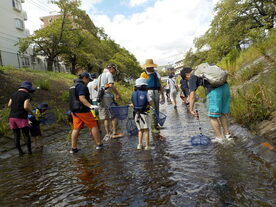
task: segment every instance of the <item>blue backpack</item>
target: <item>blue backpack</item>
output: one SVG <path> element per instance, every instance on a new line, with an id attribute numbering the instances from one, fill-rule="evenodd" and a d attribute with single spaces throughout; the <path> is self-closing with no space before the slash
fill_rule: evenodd
<path id="1" fill-rule="evenodd" d="M 156 73 L 155 72 L 151 74 L 147 74 L 149 75 L 149 78 L 147 80 L 148 85 L 147 88 L 153 90 L 160 90 L 160 82 L 158 77 Z"/>
<path id="2" fill-rule="evenodd" d="M 137 90 L 132 93 L 132 97 L 131 99 L 134 106 L 134 110 L 135 112 L 139 112 L 142 113 L 147 111 L 148 104 L 147 91 Z"/>

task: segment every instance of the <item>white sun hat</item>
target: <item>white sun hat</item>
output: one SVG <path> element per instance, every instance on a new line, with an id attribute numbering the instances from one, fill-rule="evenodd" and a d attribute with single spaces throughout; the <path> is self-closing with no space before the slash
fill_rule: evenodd
<path id="1" fill-rule="evenodd" d="M 147 80 L 144 78 L 138 78 L 137 80 L 136 78 L 135 85 L 136 86 L 148 85 Z"/>

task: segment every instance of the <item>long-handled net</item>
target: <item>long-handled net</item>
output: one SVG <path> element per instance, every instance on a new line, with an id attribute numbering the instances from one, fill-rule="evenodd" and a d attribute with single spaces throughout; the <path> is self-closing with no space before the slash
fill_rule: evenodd
<path id="1" fill-rule="evenodd" d="M 206 146 L 210 144 L 211 143 L 211 139 L 208 136 L 204 135 L 203 136 L 201 125 L 199 118 L 199 114 L 197 117 L 200 134 L 198 135 L 194 135 L 196 136 L 191 137 L 191 144 L 195 146 L 201 145 Z M 198 110 L 195 111 L 198 113 Z"/>

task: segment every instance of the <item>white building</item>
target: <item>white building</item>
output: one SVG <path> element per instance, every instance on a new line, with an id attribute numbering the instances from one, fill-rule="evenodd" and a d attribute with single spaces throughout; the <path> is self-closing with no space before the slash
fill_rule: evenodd
<path id="1" fill-rule="evenodd" d="M 179 75 L 181 70 L 184 66 L 184 60 L 183 59 L 176 62 L 175 63 L 175 74 L 178 75 Z"/>
<path id="2" fill-rule="evenodd" d="M 0 0 L 0 65 L 10 65 L 18 68 L 23 67 L 29 67 L 31 62 L 30 54 L 28 54 L 29 50 L 26 54 L 22 55 L 19 54 L 19 49 L 17 44 L 20 38 L 28 37 L 29 33 L 29 30 L 25 28 L 25 23 L 23 22 L 27 20 L 27 14 L 22 8 L 22 3 L 24 3 L 24 0 Z"/>

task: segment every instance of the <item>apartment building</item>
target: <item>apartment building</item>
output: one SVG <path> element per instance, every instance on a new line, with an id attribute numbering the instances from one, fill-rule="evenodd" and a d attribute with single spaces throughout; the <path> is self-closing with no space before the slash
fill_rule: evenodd
<path id="1" fill-rule="evenodd" d="M 22 3 L 24 3 L 24 0 L 0 0 L 0 65 L 10 65 L 18 68 L 23 67 L 29 67 L 31 62 L 30 54 L 27 54 L 31 51 L 28 51 L 25 55 L 19 54 L 19 48 L 17 44 L 20 38 L 28 37 L 29 31 L 25 26 L 25 22 L 27 19 L 27 13 L 22 8 Z"/>
<path id="2" fill-rule="evenodd" d="M 48 15 L 50 16 L 45 16 L 40 18 L 40 19 L 43 23 L 42 27 L 46 27 L 50 25 L 54 20 L 61 18 L 61 15 Z"/>

